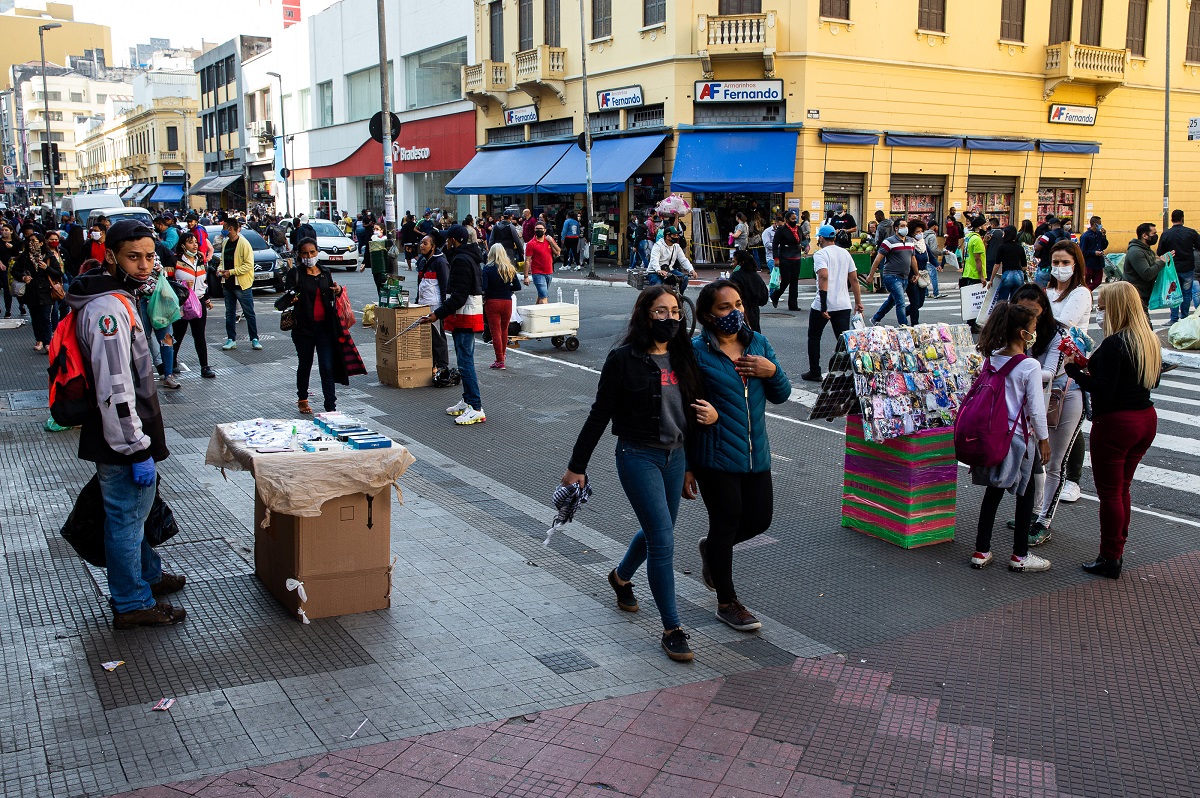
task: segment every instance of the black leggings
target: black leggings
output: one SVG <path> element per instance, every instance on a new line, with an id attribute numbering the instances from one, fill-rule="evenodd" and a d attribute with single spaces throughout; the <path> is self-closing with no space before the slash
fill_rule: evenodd
<path id="1" fill-rule="evenodd" d="M 727 604 L 737 599 L 732 572 L 733 546 L 761 534 L 770 526 L 773 513 L 773 489 L 771 472 L 749 473 L 734 473 L 693 467 L 709 517 L 709 529 L 706 547 L 706 561 L 716 589 L 719 603 Z"/>
<path id="2" fill-rule="evenodd" d="M 832 326 L 835 337 L 835 351 L 838 345 L 841 334 L 850 329 L 852 310 L 829 311 L 829 319 L 825 318 L 820 311 L 814 309 L 810 311 L 808 333 L 808 346 L 809 372 L 815 374 L 821 374 L 823 370 L 821 366 L 821 341 L 824 329 L 827 323 Z"/>
<path id="3" fill-rule="evenodd" d="M 787 259 L 781 258 L 775 262 L 780 271 L 780 287 L 772 294 L 771 299 L 777 303 L 786 289 L 788 293 L 788 310 L 799 310 L 798 301 L 798 280 L 800 275 L 801 259 Z"/>
<path id="4" fill-rule="evenodd" d="M 1016 515 L 1013 552 L 1018 558 L 1028 555 L 1028 540 L 1033 518 L 1034 493 L 1033 477 L 1031 474 L 1024 494 L 1018 495 L 1016 499 Z M 986 488 L 980 512 L 976 543 L 976 551 L 982 553 L 990 552 L 992 532 L 999 505 L 1006 492 L 1004 489 L 990 486 Z"/>
<path id="5" fill-rule="evenodd" d="M 175 362 L 178 363 L 180 349 L 187 331 L 191 328 L 195 348 L 199 363 L 202 368 L 207 368 L 209 364 L 207 346 L 205 334 L 207 311 L 205 300 L 201 300 L 202 316 L 189 320 L 179 320 L 173 323 L 172 331 L 174 342 Z"/>

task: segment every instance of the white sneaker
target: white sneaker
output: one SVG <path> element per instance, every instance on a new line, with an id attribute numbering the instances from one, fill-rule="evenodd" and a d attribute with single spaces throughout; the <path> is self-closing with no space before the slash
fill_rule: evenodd
<path id="1" fill-rule="evenodd" d="M 486 422 L 486 416 L 481 409 L 477 410 L 473 408 L 469 408 L 459 415 L 455 420 L 456 425 L 469 425 Z"/>
<path id="2" fill-rule="evenodd" d="M 1051 561 L 1033 554 L 1028 554 L 1025 558 L 1020 559 L 1013 555 L 1010 558 L 1008 565 L 1009 571 L 1034 572 L 1048 571 L 1051 567 Z"/>
<path id="3" fill-rule="evenodd" d="M 446 414 L 453 416 L 459 416 L 465 413 L 470 407 L 465 401 L 460 399 L 456 404 L 446 409 Z"/>
<path id="4" fill-rule="evenodd" d="M 1081 496 L 1080 488 L 1077 482 L 1065 481 L 1062 487 L 1059 498 L 1060 502 L 1075 503 Z"/>
<path id="5" fill-rule="evenodd" d="M 972 568 L 981 569 L 992 563 L 993 557 L 991 551 L 982 553 L 980 552 L 973 552 L 970 563 Z"/>

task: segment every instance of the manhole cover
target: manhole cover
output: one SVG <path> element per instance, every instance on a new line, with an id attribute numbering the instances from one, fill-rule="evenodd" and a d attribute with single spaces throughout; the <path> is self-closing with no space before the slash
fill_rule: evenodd
<path id="1" fill-rule="evenodd" d="M 26 391 L 12 393 L 8 395 L 10 410 L 29 410 L 49 407 L 48 389 L 39 391 Z"/>

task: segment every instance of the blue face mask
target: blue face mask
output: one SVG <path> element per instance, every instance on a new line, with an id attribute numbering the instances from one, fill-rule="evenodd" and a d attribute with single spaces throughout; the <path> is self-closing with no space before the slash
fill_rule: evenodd
<path id="1" fill-rule="evenodd" d="M 744 318 L 743 313 L 739 310 L 735 309 L 726 315 L 721 317 L 715 317 L 714 322 L 715 328 L 720 332 L 727 335 L 732 335 L 737 333 L 742 327 Z"/>

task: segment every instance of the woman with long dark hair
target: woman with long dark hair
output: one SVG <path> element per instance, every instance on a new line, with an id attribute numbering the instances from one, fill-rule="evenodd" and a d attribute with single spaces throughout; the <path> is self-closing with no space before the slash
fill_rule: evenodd
<path id="1" fill-rule="evenodd" d="M 617 439 L 616 465 L 621 484 L 640 524 L 621 563 L 607 575 L 620 609 L 631 613 L 640 609 L 630 580 L 645 561 L 650 588 L 663 623 L 662 647 L 673 661 L 691 661 L 694 657 L 680 622 L 676 601 L 673 564 L 674 527 L 684 487 L 686 469 L 685 442 L 701 428 L 717 421 L 717 412 L 704 398 L 704 389 L 692 345 L 682 321 L 682 310 L 677 293 L 662 285 L 646 288 L 637 299 L 623 340 L 608 356 L 601 373 L 595 401 L 575 445 L 561 484 L 585 486 L 589 459 L 610 421 Z"/>
<path id="2" fill-rule="evenodd" d="M 733 257 L 734 268 L 730 273 L 729 280 L 736 284 L 743 300 L 746 322 L 750 329 L 760 333 L 760 308 L 766 304 L 769 298 L 768 287 L 758 273 L 758 265 L 748 250 L 736 250 Z"/>
<path id="3" fill-rule="evenodd" d="M 336 410 L 335 382 L 349 384 L 344 358 L 339 347 L 340 322 L 335 303 L 343 288 L 335 283 L 329 269 L 320 265 L 317 241 L 311 238 L 303 238 L 297 244 L 298 264 L 285 275 L 285 295 L 276 302 L 277 309 L 293 308 L 294 325 L 290 333 L 298 355 L 297 376 L 297 410 L 302 414 L 312 414 L 308 400 L 311 371 L 315 353 L 321 382 L 325 412 Z"/>
<path id="4" fill-rule="evenodd" d="M 90 247 L 86 238 L 84 228 L 80 225 L 76 224 L 71 226 L 62 249 L 65 273 L 72 280 L 81 273 L 83 263 L 90 258 Z"/>
<path id="5" fill-rule="evenodd" d="M 205 331 L 207 315 L 212 306 L 211 299 L 207 298 L 207 274 L 197 235 L 191 231 L 182 233 L 175 248 L 176 257 L 175 280 L 189 287 L 200 301 L 201 315 L 193 319 L 181 319 L 175 322 L 172 329 L 174 342 L 175 366 L 179 366 L 179 351 L 188 330 L 192 331 L 195 350 L 201 367 L 201 375 L 205 378 L 215 378 L 216 373 L 209 363 Z"/>
<path id="6" fill-rule="evenodd" d="M 13 280 L 25 283 L 24 300 L 29 309 L 35 341 L 35 351 L 44 352 L 50 343 L 52 333 L 51 318 L 54 305 L 53 286 L 61 283 L 63 276 L 60 259 L 46 247 L 44 235 L 31 231 L 26 237 L 24 248 L 13 266 Z"/>
<path id="7" fill-rule="evenodd" d="M 717 593 L 717 618 L 738 631 L 751 631 L 762 625 L 739 601 L 733 582 L 733 546 L 763 533 L 770 525 L 773 513 L 773 490 L 770 453 L 766 430 L 765 402 L 780 404 L 788 400 L 792 387 L 767 339 L 744 324 L 744 303 L 735 282 L 720 279 L 704 286 L 697 301 L 696 316 L 704 328 L 692 342 L 706 392 L 718 415 L 717 423 L 698 432 L 688 443 L 689 471 L 684 480 L 684 497 L 695 498 L 698 484 L 709 516 L 709 534 L 699 542 L 705 586 Z"/>
<path id="8" fill-rule="evenodd" d="M 11 270 L 14 265 L 19 252 L 19 247 L 12 226 L 7 222 L 0 225 L 0 282 L 2 286 L 4 302 L 4 318 L 11 318 L 11 310 L 13 295 L 11 291 L 11 283 L 12 279 Z M 16 298 L 20 315 L 25 315 L 27 311 L 23 295 Z"/>

